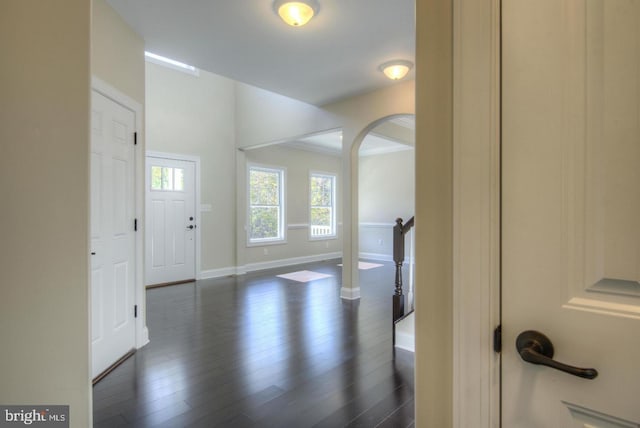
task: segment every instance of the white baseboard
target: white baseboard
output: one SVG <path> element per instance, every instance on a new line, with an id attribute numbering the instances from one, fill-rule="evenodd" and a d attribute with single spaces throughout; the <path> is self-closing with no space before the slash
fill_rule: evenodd
<path id="1" fill-rule="evenodd" d="M 238 271 L 249 272 L 261 270 L 288 266 L 307 263 L 323 261 L 342 257 L 342 252 L 334 252 L 330 253 L 325 253 L 307 256 L 276 260 L 263 262 L 251 263 L 242 267 L 238 267 Z"/>
<path id="2" fill-rule="evenodd" d="M 410 313 L 409 315 L 395 324 L 395 347 L 406 350 L 411 352 L 415 352 L 415 313 Z"/>
<path id="3" fill-rule="evenodd" d="M 144 325 L 141 332 L 139 337 L 137 337 L 136 344 L 136 348 L 139 349 L 143 347 L 149 343 L 149 334 L 148 327 Z"/>
<path id="4" fill-rule="evenodd" d="M 410 334 L 400 332 L 396 332 L 396 342 L 395 347 L 408 351 L 415 353 L 415 336 Z"/>
<path id="5" fill-rule="evenodd" d="M 340 291 L 340 296 L 342 299 L 349 300 L 356 300 L 360 298 L 360 289 L 359 287 L 353 288 L 348 288 L 342 287 Z"/>
<path id="6" fill-rule="evenodd" d="M 288 266 L 334 259 L 342 257 L 342 252 L 333 252 L 331 253 L 325 253 L 307 256 L 275 260 L 263 262 L 251 263 L 241 266 L 208 270 L 200 272 L 199 279 L 209 279 L 235 275 L 242 275 L 254 271 L 269 269 Z"/>
<path id="7" fill-rule="evenodd" d="M 198 279 L 208 279 L 217 278 L 234 275 L 238 273 L 236 267 L 227 267 L 225 268 L 214 269 L 208 270 L 202 270 L 198 276 Z"/>

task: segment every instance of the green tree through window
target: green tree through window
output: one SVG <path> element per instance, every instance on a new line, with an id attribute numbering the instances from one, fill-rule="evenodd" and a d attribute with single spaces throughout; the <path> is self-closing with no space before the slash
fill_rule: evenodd
<path id="1" fill-rule="evenodd" d="M 336 179 L 335 175 L 312 173 L 310 177 L 310 235 L 312 238 L 331 237 L 336 236 L 335 222 L 335 183 Z"/>
<path id="2" fill-rule="evenodd" d="M 249 238 L 250 242 L 255 242 L 284 239 L 283 228 L 283 182 L 284 170 L 252 166 L 249 170 Z"/>

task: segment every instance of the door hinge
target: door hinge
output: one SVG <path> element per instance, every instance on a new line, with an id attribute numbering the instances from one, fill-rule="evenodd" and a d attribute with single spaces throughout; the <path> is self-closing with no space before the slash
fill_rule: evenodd
<path id="1" fill-rule="evenodd" d="M 138 306 L 136 305 L 134 305 L 134 318 L 137 318 L 138 312 Z"/>
<path id="2" fill-rule="evenodd" d="M 502 346 L 502 342 L 501 325 L 498 325 L 495 329 L 493 335 L 493 348 L 496 353 L 500 353 L 501 351 Z"/>
<path id="3" fill-rule="evenodd" d="M 137 132 L 134 132 L 134 145 L 137 145 Z"/>
<path id="4" fill-rule="evenodd" d="M 138 229 L 138 222 L 137 218 L 135 219 L 134 220 L 134 231 L 137 231 Z"/>

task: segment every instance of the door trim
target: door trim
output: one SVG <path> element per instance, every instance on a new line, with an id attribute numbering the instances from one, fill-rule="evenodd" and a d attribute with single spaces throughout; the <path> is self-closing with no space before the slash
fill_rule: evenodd
<path id="1" fill-rule="evenodd" d="M 493 331 L 500 323 L 500 207 L 501 83 L 501 13 L 501 0 L 453 0 L 453 297 L 452 313 L 453 325 L 453 427 L 500 427 L 500 354 L 493 351 Z"/>
<path id="2" fill-rule="evenodd" d="M 132 111 L 135 117 L 135 132 L 137 132 L 137 144 L 134 148 L 134 156 L 135 216 L 138 220 L 138 231 L 135 235 L 135 303 L 140 310 L 135 322 L 135 344 L 137 350 L 149 342 L 149 334 L 146 322 L 146 304 L 143 272 L 144 268 L 143 262 L 144 258 L 144 167 L 144 156 L 140 155 L 144 152 L 144 130 L 142 121 L 143 113 L 143 106 L 136 101 L 96 76 L 92 76 L 91 89 Z M 91 306 L 91 296 L 89 292 L 89 309 Z"/>
<path id="3" fill-rule="evenodd" d="M 201 266 L 201 194 L 201 179 L 200 174 L 201 160 L 199 156 L 181 154 L 157 151 L 151 150 L 147 150 L 145 154 L 145 163 L 147 158 L 152 157 L 173 160 L 186 161 L 193 162 L 195 167 L 194 173 L 195 177 L 195 187 L 194 191 L 195 195 L 195 221 L 197 226 L 195 230 L 195 279 L 199 281 L 202 277 Z M 144 187 L 145 198 L 147 186 L 146 181 L 147 179 L 146 174 L 143 180 Z"/>

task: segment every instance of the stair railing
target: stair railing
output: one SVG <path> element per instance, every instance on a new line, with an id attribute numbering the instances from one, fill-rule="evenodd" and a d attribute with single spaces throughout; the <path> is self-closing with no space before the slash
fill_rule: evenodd
<path id="1" fill-rule="evenodd" d="M 403 224 L 403 218 L 396 218 L 396 224 L 393 229 L 393 258 L 395 265 L 395 289 L 393 297 L 393 322 L 394 324 L 405 315 L 405 297 L 403 291 L 402 267 L 405 259 L 405 235 L 409 233 L 410 229 L 414 226 L 414 217 L 413 217 Z"/>

